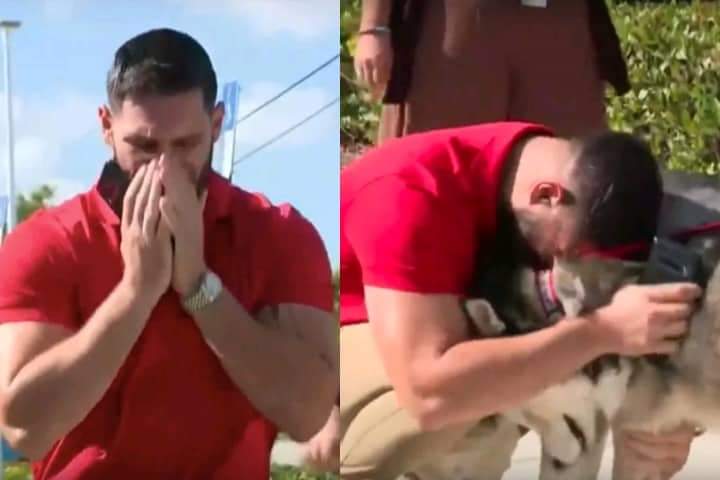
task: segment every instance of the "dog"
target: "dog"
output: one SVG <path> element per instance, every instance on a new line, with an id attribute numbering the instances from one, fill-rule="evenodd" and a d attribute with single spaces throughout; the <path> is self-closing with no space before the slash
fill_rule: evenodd
<path id="1" fill-rule="evenodd" d="M 508 465 L 514 444 L 526 430 L 534 430 L 541 439 L 540 480 L 595 479 L 598 472 L 610 426 L 618 423 L 643 430 L 662 431 L 683 425 L 704 429 L 720 427 L 720 330 L 720 268 L 714 268 L 720 258 L 720 240 L 714 236 L 710 238 L 696 238 L 688 245 L 703 253 L 703 268 L 710 277 L 701 307 L 693 317 L 690 330 L 678 353 L 668 357 L 626 358 L 611 354 L 596 359 L 566 381 L 549 387 L 518 408 L 508 410 L 484 420 L 444 457 L 414 472 L 421 480 L 500 478 Z M 557 259 L 551 270 L 537 272 L 531 268 L 515 268 L 506 264 L 487 272 L 485 284 L 478 285 L 484 297 L 465 299 L 463 306 L 477 336 L 490 337 L 517 335 L 539 330 L 560 321 L 565 317 L 577 317 L 608 304 L 622 286 L 637 283 L 646 266 L 642 263 L 592 258 L 568 261 Z M 483 449 L 508 460 L 496 459 L 496 471 L 492 477 L 487 476 L 487 457 L 477 458 Z M 636 480 L 617 472 L 615 480 Z"/>
<path id="2" fill-rule="evenodd" d="M 499 479 L 508 467 L 511 455 L 519 438 L 531 429 L 541 438 L 541 479 L 578 479 L 578 471 L 591 471 L 598 468 L 610 423 L 620 407 L 633 370 L 632 361 L 616 356 L 606 356 L 593 362 L 564 382 L 549 387 L 518 408 L 507 410 L 480 421 L 459 444 L 451 447 L 442 457 L 414 470 L 414 478 L 425 480 L 476 480 Z M 471 290 L 483 295 L 462 300 L 472 335 L 478 338 L 520 335 L 543 329 L 563 319 L 566 315 L 577 316 L 609 303 L 615 291 L 631 281 L 639 266 L 613 262 L 590 261 L 568 262 L 558 259 L 551 270 L 539 271 L 507 261 L 486 266 Z"/>
<path id="3" fill-rule="evenodd" d="M 517 440 L 530 428 L 539 433 L 542 445 L 540 475 L 541 480 L 592 479 L 597 477 L 610 424 L 659 432 L 685 424 L 702 429 L 713 429 L 720 418 L 720 373 L 715 373 L 720 357 L 720 274 L 716 266 L 720 257 L 720 246 L 717 231 L 693 237 L 687 246 L 702 254 L 704 269 L 710 278 L 699 311 L 693 316 L 689 333 L 679 352 L 671 357 L 625 358 L 609 356 L 599 359 L 565 382 L 548 388 L 521 407 L 483 420 L 458 445 L 450 446 L 446 455 L 414 470 L 407 478 L 430 480 L 500 479 L 507 468 Z M 472 329 L 479 337 L 505 336 L 545 328 L 566 314 L 571 315 L 597 308 L 609 302 L 616 291 L 624 285 L 636 283 L 645 265 L 637 263 L 596 259 L 571 262 L 557 261 L 552 271 L 538 274 L 515 263 L 496 265 L 485 277 L 495 289 L 481 298 L 471 298 L 463 302 Z M 660 235 L 720 219 L 720 186 L 717 179 L 702 175 L 665 171 L 663 175 L 665 194 L 659 229 Z M 493 471 L 482 471 L 487 465 L 487 457 L 477 453 L 489 449 L 496 458 Z M 639 480 L 621 468 L 614 469 L 614 480 Z M 554 302 L 549 294 L 549 279 L 553 280 L 557 297 Z"/>

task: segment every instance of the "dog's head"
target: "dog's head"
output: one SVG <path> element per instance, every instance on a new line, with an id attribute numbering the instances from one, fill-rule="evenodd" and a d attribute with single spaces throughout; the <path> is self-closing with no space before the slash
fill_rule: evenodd
<path id="1" fill-rule="evenodd" d="M 551 273 L 558 302 L 562 305 L 566 315 L 577 316 L 594 310 L 610 303 L 614 294 L 623 286 L 637 282 L 644 268 L 645 263 L 613 259 L 593 257 L 582 257 L 580 258 L 559 258 L 555 260 Z"/>

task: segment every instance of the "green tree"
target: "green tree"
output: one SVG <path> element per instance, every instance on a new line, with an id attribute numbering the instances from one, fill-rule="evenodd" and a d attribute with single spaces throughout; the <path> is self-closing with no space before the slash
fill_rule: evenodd
<path id="1" fill-rule="evenodd" d="M 664 166 L 671 169 L 703 172 L 711 175 L 720 173 L 720 39 L 720 9 L 717 1 L 664 2 L 607 0 L 626 57 L 633 90 L 622 97 L 608 89 L 607 106 L 609 123 L 615 129 L 632 132 L 646 139 Z M 341 139 L 343 164 L 349 163 L 365 145 L 371 144 L 377 127 L 378 107 L 354 81 L 352 59 L 359 16 L 360 0 L 341 0 L 341 19 L 342 75 Z"/>
<path id="2" fill-rule="evenodd" d="M 356 81 L 353 64 L 353 57 L 356 40 L 355 34 L 358 28 L 360 11 L 360 0 L 341 0 L 340 34 L 341 60 L 340 72 L 341 108 L 341 131 L 340 135 L 343 152 L 351 151 L 374 142 L 376 125 L 378 121 L 380 106 L 377 102 L 372 101 L 367 91 L 359 86 Z"/>
<path id="3" fill-rule="evenodd" d="M 27 197 L 23 194 L 18 194 L 16 209 L 18 223 L 22 222 L 38 210 L 49 206 L 55 194 L 55 188 L 48 185 L 43 185 L 30 192 Z"/>
<path id="4" fill-rule="evenodd" d="M 334 301 L 335 311 L 338 312 L 339 310 L 339 286 L 340 282 L 339 271 L 335 271 L 333 274 L 332 281 L 333 285 L 334 297 Z"/>

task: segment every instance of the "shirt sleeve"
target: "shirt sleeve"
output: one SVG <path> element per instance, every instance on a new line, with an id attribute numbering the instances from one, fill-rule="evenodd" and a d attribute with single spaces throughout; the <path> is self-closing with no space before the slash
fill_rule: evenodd
<path id="1" fill-rule="evenodd" d="M 439 195 L 403 183 L 402 178 L 388 177 L 377 180 L 363 189 L 346 209 L 342 219 L 344 231 L 361 266 L 364 285 L 421 293 L 464 294 L 472 270 L 476 248 L 475 221 L 472 207 L 458 195 L 446 195 L 441 199 Z"/>
<path id="2" fill-rule="evenodd" d="M 316 228 L 293 207 L 286 205 L 281 207 L 273 232 L 273 249 L 269 253 L 272 259 L 271 263 L 274 267 L 272 272 L 267 302 L 271 304 L 291 303 L 309 305 L 332 313 L 334 305 L 334 297 L 331 266 L 325 246 Z"/>
<path id="3" fill-rule="evenodd" d="M 22 223 L 8 235 L 0 249 L 0 323 L 28 321 L 61 325 L 73 330 L 78 328 L 75 284 L 72 280 L 73 265 L 70 244 L 60 225 L 47 213 L 39 213 Z"/>

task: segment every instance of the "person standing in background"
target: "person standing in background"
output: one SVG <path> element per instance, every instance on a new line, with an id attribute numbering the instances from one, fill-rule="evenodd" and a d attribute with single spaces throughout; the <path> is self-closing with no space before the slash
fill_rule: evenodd
<path id="1" fill-rule="evenodd" d="M 604 92 L 607 81 L 619 95 L 630 89 L 627 71 L 617 35 L 604 2 L 595 0 L 463 0 L 441 1 L 413 0 L 363 0 L 355 62 L 357 77 L 384 103 L 378 134 L 378 142 L 415 132 L 505 120 L 534 122 L 546 125 L 562 136 L 584 135 L 606 127 Z"/>

